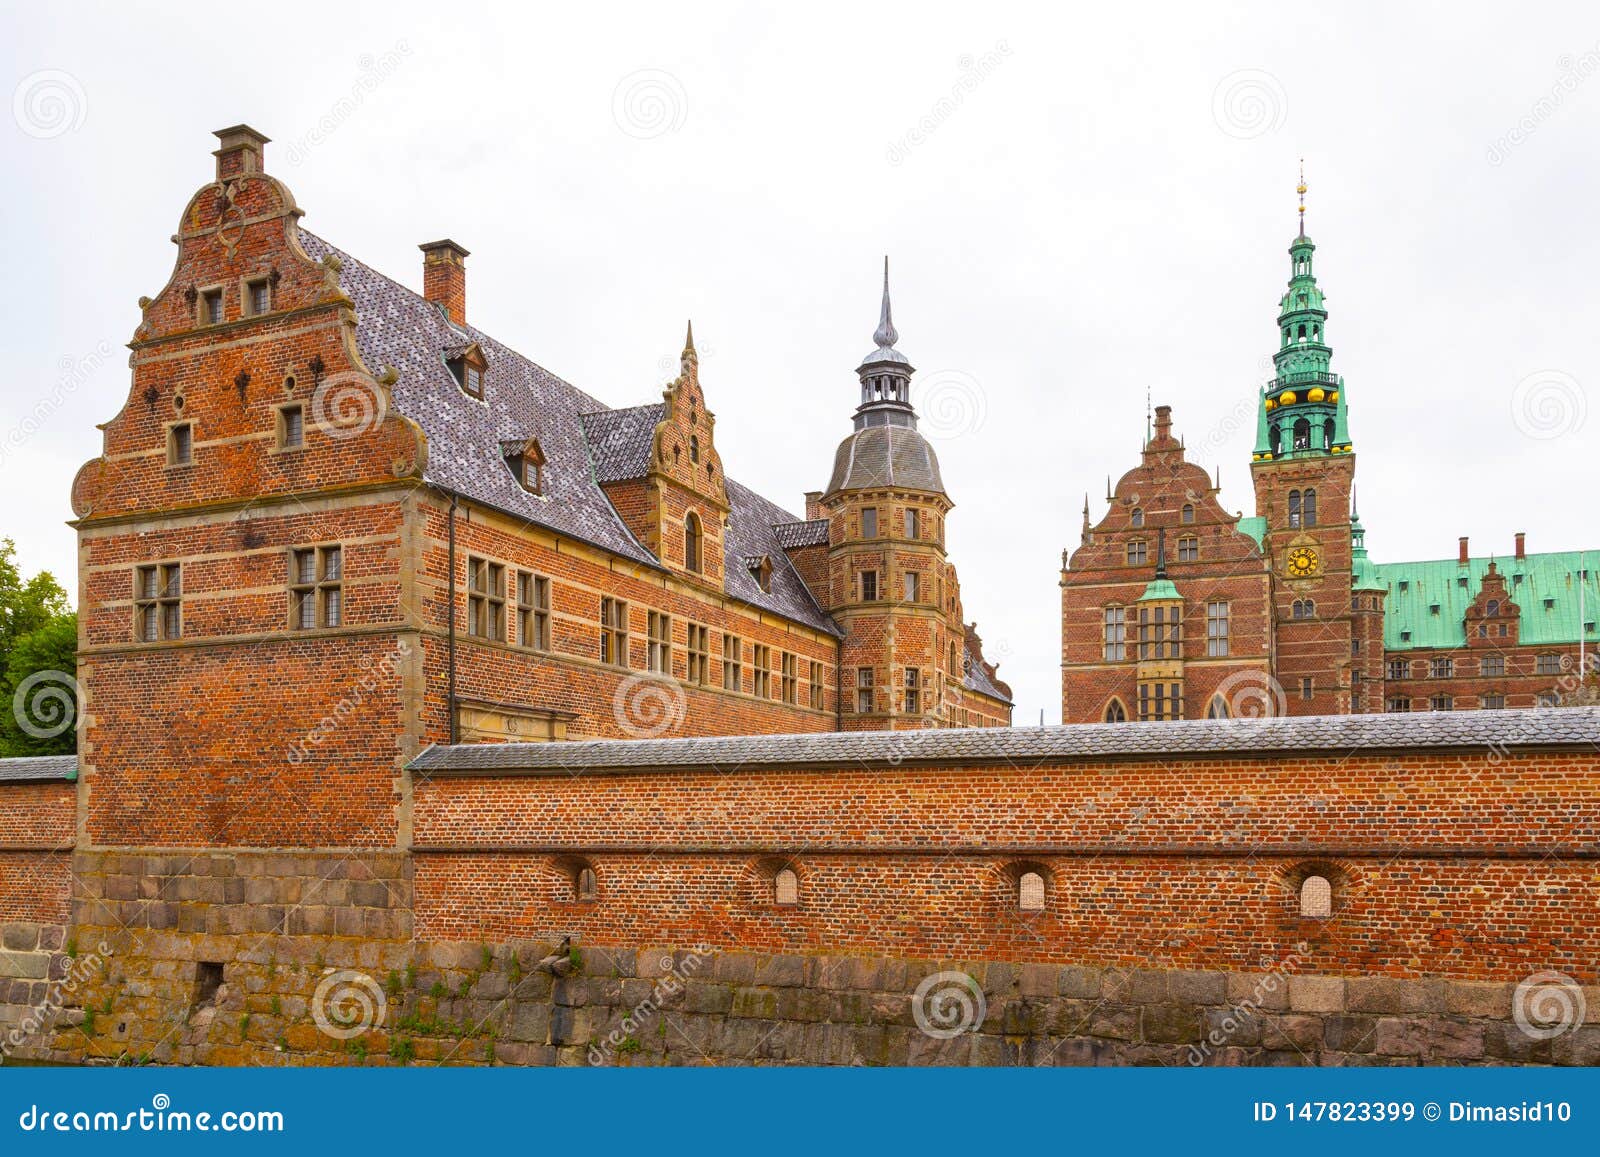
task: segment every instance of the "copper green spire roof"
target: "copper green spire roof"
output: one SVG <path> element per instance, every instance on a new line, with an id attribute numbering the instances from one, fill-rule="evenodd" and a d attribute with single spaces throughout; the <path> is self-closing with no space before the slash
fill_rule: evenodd
<path id="1" fill-rule="evenodd" d="M 1304 177 L 1300 181 L 1300 230 L 1288 250 L 1291 260 L 1291 276 L 1280 302 L 1278 318 L 1279 347 L 1273 356 L 1275 377 L 1263 388 L 1258 409 L 1257 438 L 1252 461 L 1351 453 L 1343 380 L 1331 371 L 1331 347 L 1327 341 L 1325 300 L 1314 273 L 1315 243 L 1304 233 Z"/>

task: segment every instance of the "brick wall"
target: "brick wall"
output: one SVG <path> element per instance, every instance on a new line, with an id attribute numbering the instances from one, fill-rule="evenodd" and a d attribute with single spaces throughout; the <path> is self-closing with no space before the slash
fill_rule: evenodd
<path id="1" fill-rule="evenodd" d="M 435 778 L 416 792 L 418 933 L 437 938 L 582 936 L 592 944 L 697 940 L 720 946 L 813 951 L 837 948 L 882 954 L 1233 969 L 1246 967 L 1264 945 L 1306 941 L 1308 966 L 1322 973 L 1515 979 L 1536 968 L 1581 969 L 1600 952 L 1600 935 L 1574 926 L 1556 897 L 1594 894 L 1600 869 L 1584 849 L 1600 818 L 1594 753 L 1481 752 L 1256 756 L 1230 759 L 853 768 L 807 771 L 731 766 L 714 770 Z M 1336 905 L 1332 920 L 1302 919 L 1296 888 L 1309 873 L 1331 879 Z M 800 903 L 780 910 L 770 902 L 772 872 L 785 864 L 800 873 Z M 1019 912 L 1015 877 L 1027 869 L 1046 878 L 1046 910 Z M 573 871 L 580 860 L 597 873 L 595 900 L 574 900 Z"/>

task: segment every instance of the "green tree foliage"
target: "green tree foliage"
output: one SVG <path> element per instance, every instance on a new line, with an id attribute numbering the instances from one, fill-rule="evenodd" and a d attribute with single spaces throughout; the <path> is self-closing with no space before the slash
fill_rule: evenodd
<path id="1" fill-rule="evenodd" d="M 0 757 L 73 753 L 76 749 L 77 698 L 75 681 L 77 634 L 76 615 L 70 612 L 66 593 L 52 575 L 43 571 L 24 581 L 16 561 L 14 543 L 9 539 L 0 540 Z"/>

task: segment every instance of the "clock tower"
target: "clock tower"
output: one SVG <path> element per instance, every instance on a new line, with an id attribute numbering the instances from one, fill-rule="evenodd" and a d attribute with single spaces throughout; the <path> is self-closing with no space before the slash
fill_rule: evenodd
<path id="1" fill-rule="evenodd" d="M 1331 371 L 1331 350 L 1326 333 L 1327 309 L 1313 269 L 1315 246 L 1304 230 L 1304 176 L 1298 185 L 1300 228 L 1290 247 L 1291 274 L 1278 314 L 1279 349 L 1274 355 L 1275 376 L 1261 390 L 1252 470 L 1257 516 L 1265 521 L 1264 550 L 1272 576 L 1276 670 L 1288 714 L 1336 714 L 1349 712 L 1353 648 L 1351 597 L 1353 568 L 1351 506 L 1355 461 L 1348 425 L 1348 406 L 1344 380 Z"/>

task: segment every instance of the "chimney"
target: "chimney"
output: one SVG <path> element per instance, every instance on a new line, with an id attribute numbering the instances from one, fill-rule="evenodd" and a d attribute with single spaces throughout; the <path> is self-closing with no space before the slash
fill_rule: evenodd
<path id="1" fill-rule="evenodd" d="M 449 319 L 457 325 L 465 325 L 465 309 L 466 291 L 464 261 L 470 252 L 453 240 L 443 239 L 418 246 L 424 252 L 424 295 L 427 300 L 442 306 Z"/>
<path id="2" fill-rule="evenodd" d="M 1155 407 L 1154 434 L 1154 441 L 1159 442 L 1171 441 L 1171 407 L 1167 405 L 1160 405 Z"/>
<path id="3" fill-rule="evenodd" d="M 1470 557 L 1469 554 L 1469 539 L 1466 535 L 1459 538 L 1459 546 L 1458 563 L 1463 566 L 1468 565 Z"/>
<path id="4" fill-rule="evenodd" d="M 220 140 L 219 148 L 215 150 L 217 179 L 224 182 L 245 174 L 256 174 L 264 172 L 264 146 L 270 139 L 249 126 L 241 124 L 217 131 L 213 134 Z"/>
<path id="5" fill-rule="evenodd" d="M 1521 561 L 1525 559 L 1526 555 L 1525 541 L 1526 537 L 1525 532 L 1516 532 L 1515 537 L 1515 556 L 1516 560 Z"/>
<path id="6" fill-rule="evenodd" d="M 816 520 L 825 517 L 825 513 L 822 508 L 821 501 L 824 492 L 818 491 L 810 491 L 805 493 L 805 508 L 807 520 Z"/>

